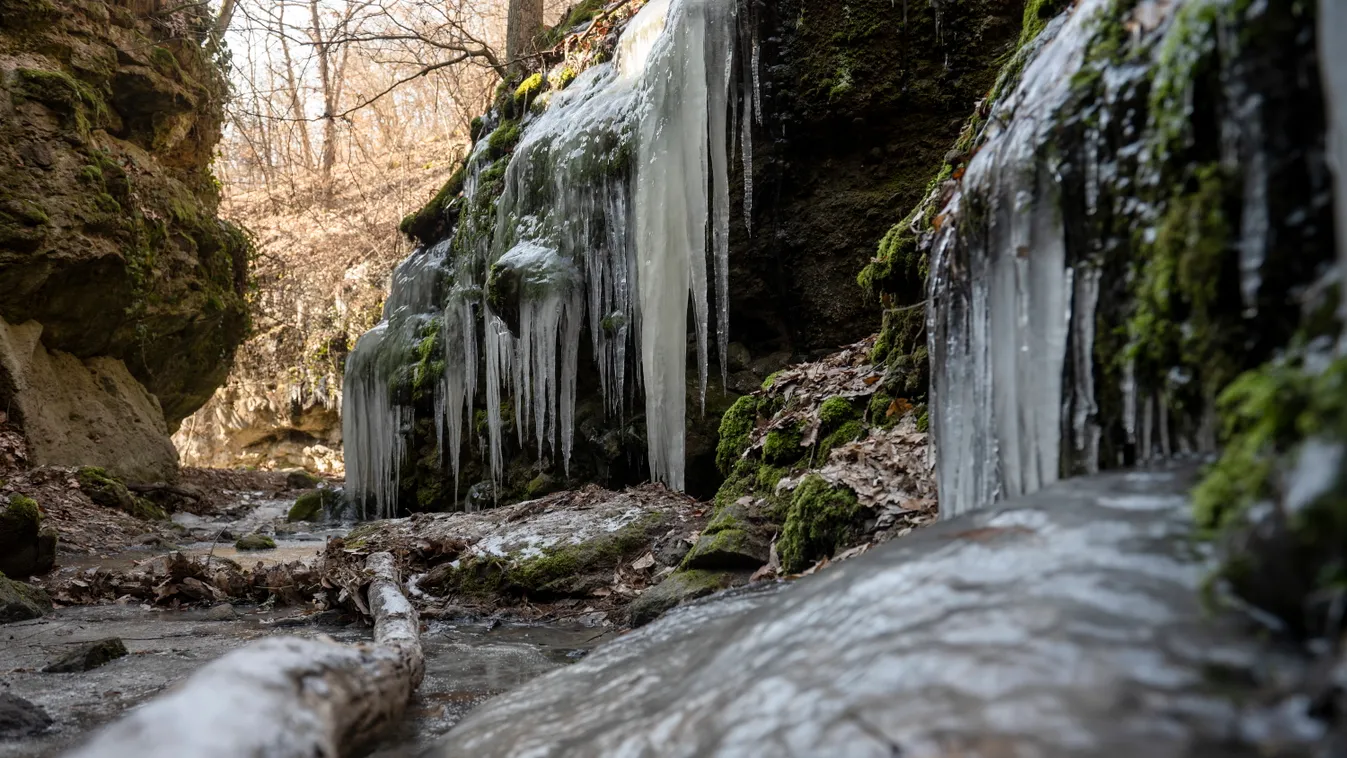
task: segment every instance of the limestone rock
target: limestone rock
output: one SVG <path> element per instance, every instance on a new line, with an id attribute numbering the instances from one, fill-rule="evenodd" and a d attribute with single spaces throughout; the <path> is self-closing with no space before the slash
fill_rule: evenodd
<path id="1" fill-rule="evenodd" d="M 218 186 L 209 170 L 223 117 L 226 78 L 205 48 L 211 19 L 204 7 L 182 6 L 172 14 L 151 16 L 147 3 L 36 2 L 4 0 L 0 12 L 0 198 L 0 319 L 28 330 L 0 364 L 0 394 L 33 444 L 35 463 L 73 463 L 49 457 L 65 448 L 82 463 L 96 462 L 130 478 L 166 479 L 177 459 L 164 437 L 222 382 L 235 348 L 247 330 L 248 239 L 240 228 L 217 218 Z"/>
<path id="2" fill-rule="evenodd" d="M 798 581 L 738 591 L 673 611 L 657 622 L 597 648 L 580 664 L 525 684 L 473 710 L 428 757 L 526 755 L 750 756 L 755 755 L 842 756 L 1177 756 L 1201 754 L 1209 745 L 1218 755 L 1330 755 L 1306 746 L 1334 722 L 1312 720 L 1302 704 L 1275 749 L 1258 744 L 1270 731 L 1246 728 L 1291 708 L 1292 697 L 1252 697 L 1260 672 L 1266 676 L 1271 645 L 1244 626 L 1213 618 L 1200 603 L 1199 586 L 1209 567 L 1190 546 L 1192 527 L 1185 510 L 1191 472 L 1150 470 L 1071 480 L 999 508 L 941 522 Z M 1304 661 L 1304 676 L 1323 675 L 1323 661 Z M 1271 686 L 1280 687 L 1285 671 L 1278 669 Z"/>
<path id="3" fill-rule="evenodd" d="M 67 352 L 48 349 L 43 343 L 44 327 L 35 320 L 12 326 L 0 318 L 0 386 L 12 386 L 8 398 L 28 440 L 30 461 L 36 465 L 97 465 L 133 481 L 159 481 L 177 478 L 177 453 L 171 444 L 159 402 L 131 374 L 121 360 L 104 356 L 81 359 Z"/>
<path id="4" fill-rule="evenodd" d="M 113 660 L 127 655 L 128 651 L 120 638 L 109 638 L 80 645 L 43 669 L 44 673 L 75 673 L 87 671 L 104 665 Z"/>
<path id="5" fill-rule="evenodd" d="M 733 528 L 718 531 L 713 534 L 703 534 L 684 559 L 682 565 L 689 569 L 754 569 L 768 562 L 769 556 L 769 544 L 746 529 Z"/>
<path id="6" fill-rule="evenodd" d="M 44 591 L 25 583 L 10 579 L 0 573 L 0 624 L 28 620 L 41 617 L 51 610 L 51 600 Z"/>

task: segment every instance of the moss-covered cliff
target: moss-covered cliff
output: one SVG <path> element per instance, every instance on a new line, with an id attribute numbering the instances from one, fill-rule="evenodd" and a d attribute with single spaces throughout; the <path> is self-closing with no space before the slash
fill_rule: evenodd
<path id="1" fill-rule="evenodd" d="M 157 3 L 85 0 L 0 0 L 0 278 L 0 317 L 13 324 L 40 322 L 44 347 L 86 359 L 102 355 L 117 359 L 159 400 L 170 427 L 203 403 L 224 379 L 235 348 L 248 328 L 245 303 L 249 243 L 242 229 L 217 217 L 218 186 L 210 170 L 227 88 L 220 67 L 206 52 L 207 16 L 192 3 L 156 12 Z"/>

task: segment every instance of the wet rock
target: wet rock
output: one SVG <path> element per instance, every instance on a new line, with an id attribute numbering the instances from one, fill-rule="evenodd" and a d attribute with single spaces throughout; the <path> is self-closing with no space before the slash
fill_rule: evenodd
<path id="1" fill-rule="evenodd" d="M 286 485 L 287 489 L 298 490 L 312 489 L 318 487 L 321 482 L 321 479 L 307 471 L 301 470 L 295 470 L 287 473 L 286 478 Z"/>
<path id="2" fill-rule="evenodd" d="M 764 378 L 777 371 L 784 369 L 790 362 L 791 356 L 789 352 L 782 351 L 773 353 L 753 361 L 749 366 L 749 370 L 756 375 Z"/>
<path id="3" fill-rule="evenodd" d="M 269 536 L 256 533 L 252 533 L 244 536 L 235 542 L 235 549 L 242 551 L 247 551 L 271 549 L 275 548 L 276 544 L 273 538 Z"/>
<path id="4" fill-rule="evenodd" d="M 1018 501 L 941 522 L 798 581 L 736 591 L 674 610 L 661 620 L 596 649 L 582 664 L 525 685 L 476 709 L 430 756 L 523 755 L 743 756 L 770 752 L 788 755 L 1162 756 L 1266 754 L 1239 736 L 1267 701 L 1252 697 L 1270 650 L 1244 626 L 1213 617 L 1202 608 L 1198 589 L 1209 568 L 1193 549 L 1186 500 L 1192 472 L 1122 472 L 1065 482 Z M 1282 744 L 1283 754 L 1309 754 L 1302 745 Z M 1213 670 L 1228 672 L 1217 688 L 1210 679 Z"/>
<path id="5" fill-rule="evenodd" d="M 699 570 L 679 570 L 669 575 L 663 582 L 648 590 L 629 605 L 629 622 L 634 628 L 647 624 L 677 605 L 709 595 L 715 591 L 729 587 L 736 577 L 734 573 Z"/>
<path id="6" fill-rule="evenodd" d="M 50 727 L 53 721 L 43 708 L 13 694 L 0 692 L 0 739 L 16 739 L 36 735 Z"/>
<path id="7" fill-rule="evenodd" d="M 0 572 L 0 624 L 39 618 L 52 609 L 51 601 L 45 591 L 22 582 L 10 579 Z"/>
<path id="8" fill-rule="evenodd" d="M 75 673 L 88 671 L 106 664 L 113 660 L 126 656 L 128 652 L 122 640 L 118 638 L 110 638 L 84 644 L 42 669 L 46 673 Z"/>
<path id="9" fill-rule="evenodd" d="M 336 505 L 340 502 L 342 496 L 331 490 L 319 489 L 301 494 L 287 514 L 287 522 L 294 522 L 305 521 L 312 522 L 322 520 L 326 509 Z"/>

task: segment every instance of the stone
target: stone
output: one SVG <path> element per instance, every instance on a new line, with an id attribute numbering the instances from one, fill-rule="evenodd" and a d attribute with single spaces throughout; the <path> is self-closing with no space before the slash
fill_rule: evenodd
<path id="1" fill-rule="evenodd" d="M 52 609 L 51 601 L 45 591 L 29 584 L 8 578 L 0 572 L 0 624 L 29 620 L 41 617 Z"/>
<path id="2" fill-rule="evenodd" d="M 767 563 L 769 556 L 769 544 L 746 529 L 730 528 L 710 534 L 703 533 L 681 563 L 683 567 L 689 569 L 731 570 L 738 569 L 755 569 Z"/>
<path id="3" fill-rule="evenodd" d="M 43 669 L 44 673 L 75 673 L 88 671 L 106 664 L 113 660 L 126 656 L 128 652 L 123 641 L 119 638 L 109 638 L 83 644 Z"/>
<path id="4" fill-rule="evenodd" d="M 1295 697 L 1254 697 L 1275 646 L 1248 624 L 1217 618 L 1203 608 L 1199 588 L 1210 567 L 1193 545 L 1187 498 L 1192 469 L 1119 472 L 1065 481 L 1030 496 L 940 522 L 793 582 L 763 583 L 673 610 L 658 621 L 596 648 L 582 664 L 530 682 L 473 710 L 427 758 L 503 755 L 749 756 L 763 754 L 763 745 L 783 755 L 1150 756 L 1196 755 L 1213 745 L 1213 755 L 1260 755 L 1266 730 L 1245 728 L 1286 709 Z M 1279 755 L 1321 755 L 1304 745 L 1330 727 L 1306 714 L 1301 704 L 1297 731 L 1278 736 Z M 1293 662 L 1278 653 L 1275 687 L 1324 675 L 1323 659 Z"/>
<path id="5" fill-rule="evenodd" d="M 43 346 L 43 326 L 35 320 L 12 326 L 0 317 L 0 380 L 6 379 L 16 388 L 11 401 L 22 419 L 31 464 L 61 466 L 94 465 L 135 481 L 159 481 L 177 479 L 177 458 L 158 401 L 132 375 L 122 361 L 107 357 L 82 358 Z"/>
<path id="6" fill-rule="evenodd" d="M 629 623 L 635 628 L 651 622 L 672 608 L 692 600 L 704 597 L 716 591 L 729 587 L 736 577 L 733 573 L 698 570 L 679 570 L 669 575 L 659 584 L 647 590 L 632 602 L 628 609 Z"/>
<path id="7" fill-rule="evenodd" d="M 17 579 L 48 572 L 54 565 L 57 536 L 54 529 L 42 524 L 43 517 L 35 500 L 18 494 L 10 497 L 9 502 L 0 508 L 0 573 Z"/>
<path id="8" fill-rule="evenodd" d="M 287 514 L 287 522 L 297 522 L 301 521 L 314 522 L 322 519 L 326 509 L 340 503 L 341 496 L 333 490 L 319 489 L 300 495 Z"/>
<path id="9" fill-rule="evenodd" d="M 235 544 L 236 549 L 242 551 L 249 551 L 271 549 L 275 548 L 276 544 L 273 538 L 269 536 L 256 533 L 251 533 L 240 538 Z"/>
<path id="10" fill-rule="evenodd" d="M 136 499 L 122 482 L 102 468 L 93 466 L 83 466 L 75 474 L 81 490 L 95 503 L 105 507 L 118 509 L 128 513 L 135 511 L 137 507 Z"/>
<path id="11" fill-rule="evenodd" d="M 209 621 L 230 621 L 234 620 L 239 616 L 236 610 L 230 603 L 221 603 L 209 609 L 202 614 L 202 619 Z"/>
<path id="12" fill-rule="evenodd" d="M 310 472 L 303 470 L 294 470 L 287 473 L 286 478 L 286 489 L 299 490 L 313 489 L 318 487 L 322 480 Z"/>
<path id="13" fill-rule="evenodd" d="M 0 692 L 0 739 L 9 740 L 32 736 L 41 733 L 50 727 L 53 721 L 44 708 L 8 692 Z"/>

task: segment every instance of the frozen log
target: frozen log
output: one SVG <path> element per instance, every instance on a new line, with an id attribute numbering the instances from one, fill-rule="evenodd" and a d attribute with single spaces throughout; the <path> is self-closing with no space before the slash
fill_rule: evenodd
<path id="1" fill-rule="evenodd" d="M 71 753 L 72 758 L 236 758 L 334 758 L 350 755 L 379 737 L 390 726 L 397 723 L 425 672 L 417 614 L 402 592 L 391 554 L 386 552 L 370 555 L 366 566 L 374 576 L 368 590 L 369 607 L 374 620 L 374 642 L 346 646 L 327 638 L 270 637 L 208 663 L 177 687 L 98 733 L 89 743 Z"/>

